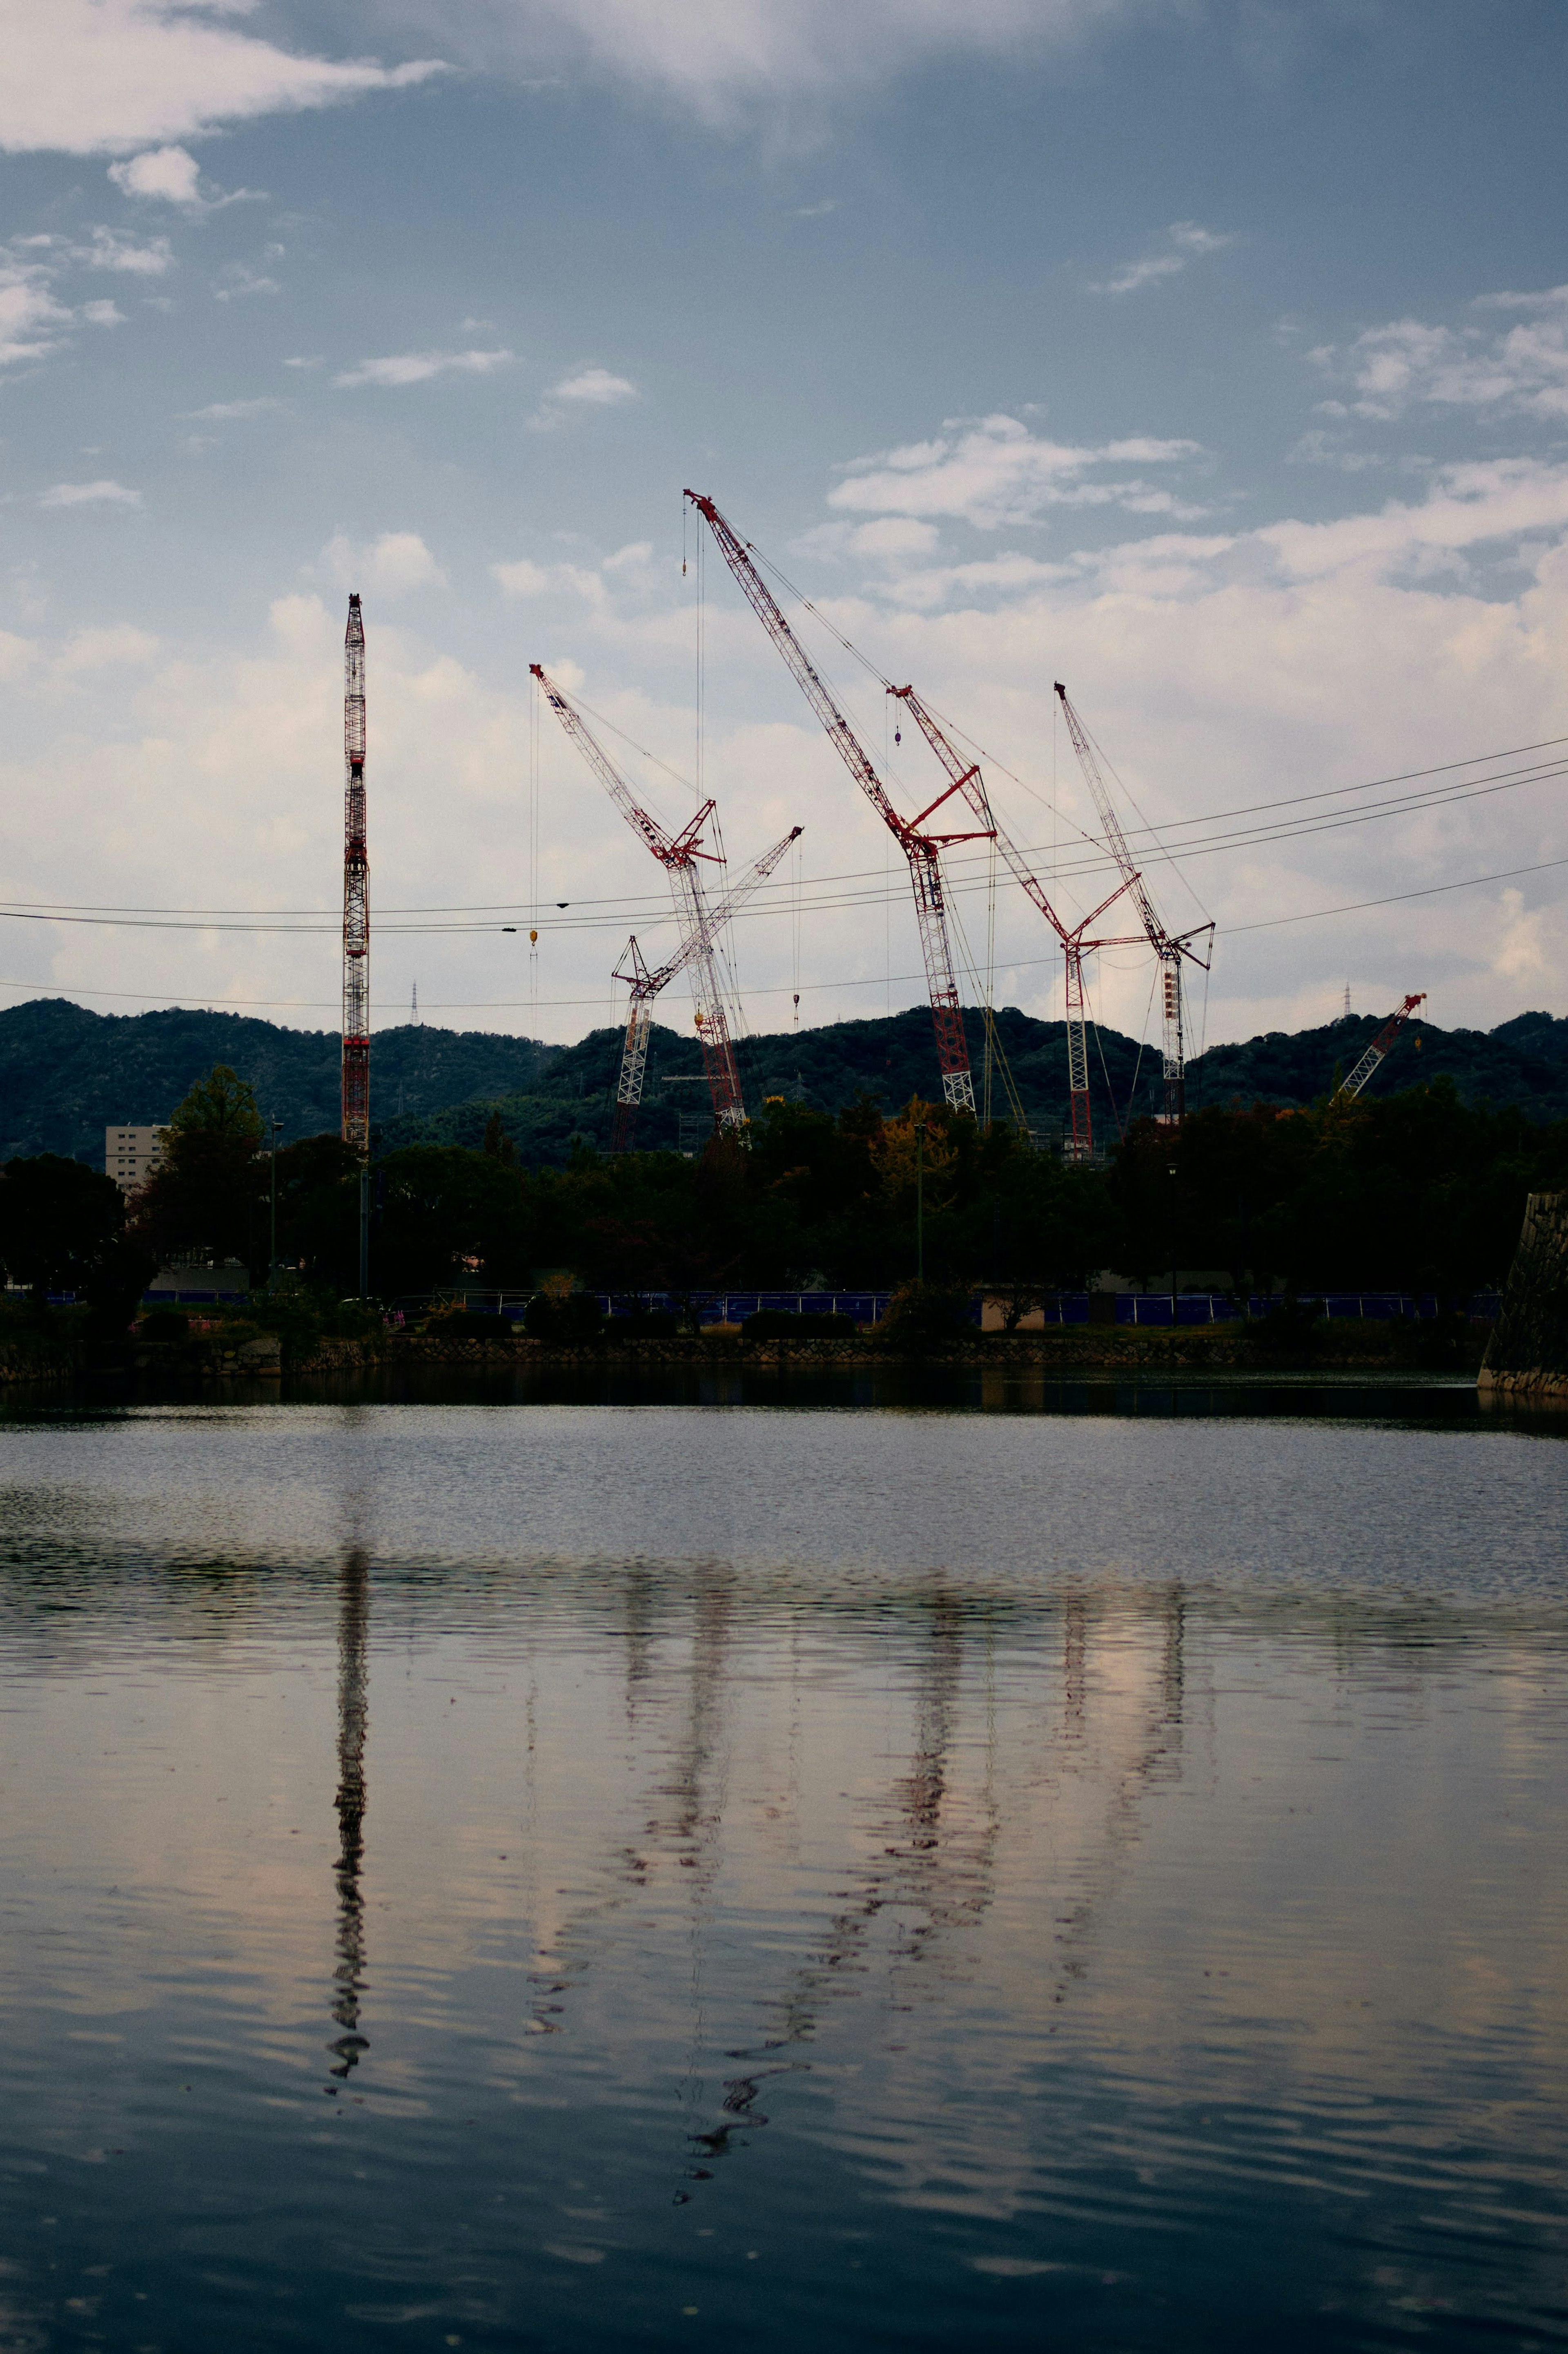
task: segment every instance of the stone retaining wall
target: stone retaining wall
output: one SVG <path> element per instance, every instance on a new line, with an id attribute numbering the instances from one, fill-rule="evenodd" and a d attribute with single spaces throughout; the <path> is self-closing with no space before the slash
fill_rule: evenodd
<path id="1" fill-rule="evenodd" d="M 738 1369 L 859 1369 L 908 1365 L 1015 1366 L 1033 1370 L 1232 1368 L 1239 1370 L 1385 1369 L 1401 1361 L 1391 1352 L 1387 1326 L 1361 1324 L 1312 1340 L 1306 1348 L 1285 1353 L 1259 1341 L 1255 1331 L 1239 1323 L 1186 1328 L 1060 1327 L 1030 1333 L 980 1335 L 946 1348 L 907 1355 L 868 1337 L 748 1341 L 737 1335 L 711 1333 L 643 1340 L 609 1339 L 571 1346 L 549 1344 L 521 1334 L 482 1341 L 394 1334 L 368 1341 L 327 1339 L 291 1367 L 299 1373 L 442 1364 L 490 1369 L 603 1365 L 620 1369 L 722 1366 Z M 1463 1370 L 1474 1370 L 1481 1353 L 1479 1332 L 1459 1345 Z"/>
<path id="2" fill-rule="evenodd" d="M 1482 1393 L 1536 1399 L 1568 1399 L 1568 1193 L 1531 1194 L 1501 1307 L 1478 1376 Z"/>

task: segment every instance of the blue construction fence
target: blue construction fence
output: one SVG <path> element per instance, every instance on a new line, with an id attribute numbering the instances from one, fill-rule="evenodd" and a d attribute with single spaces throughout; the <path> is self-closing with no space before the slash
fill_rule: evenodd
<path id="1" fill-rule="evenodd" d="M 651 1310 L 688 1314 L 698 1325 L 737 1324 L 758 1311 L 843 1315 L 863 1325 L 874 1325 L 885 1316 L 894 1294 L 885 1291 L 800 1291 L 592 1293 L 609 1321 Z M 1263 1318 L 1284 1305 L 1279 1295 L 1254 1295 L 1247 1299 L 1210 1292 L 1122 1293 L 1095 1295 L 1113 1301 L 1117 1324 L 1182 1326 Z M 1383 1321 L 1436 1319 L 1443 1305 L 1436 1295 L 1385 1291 L 1300 1294 L 1298 1306 L 1306 1313 L 1332 1319 Z M 464 1290 L 441 1296 L 447 1303 L 515 1322 L 524 1317 L 533 1292 Z M 1090 1320 L 1090 1293 L 1051 1294 L 1033 1309 L 1050 1325 L 1086 1324 Z M 1469 1315 L 1489 1320 L 1499 1312 L 1499 1294 L 1477 1294 L 1468 1304 Z M 397 1320 L 424 1312 L 433 1301 L 395 1302 L 391 1312 Z M 970 1302 L 969 1320 L 977 1327 L 982 1322 L 982 1295 L 976 1293 Z"/>
<path id="2" fill-rule="evenodd" d="M 885 1291 L 804 1291 L 593 1293 L 603 1314 L 611 1321 L 642 1310 L 689 1313 L 698 1324 L 737 1323 L 758 1311 L 845 1315 L 859 1324 L 874 1325 L 885 1316 L 893 1293 Z M 1253 1295 L 1247 1299 L 1213 1292 L 1150 1292 L 1094 1295 L 1114 1300 L 1114 1320 L 1119 1324 L 1183 1326 L 1264 1317 L 1283 1306 L 1280 1295 Z M 1298 1303 L 1301 1310 L 1337 1320 L 1431 1320 L 1439 1314 L 1442 1304 L 1436 1295 L 1387 1291 L 1302 1293 Z M 523 1320 L 534 1291 L 457 1290 L 394 1301 L 388 1312 L 398 1323 L 440 1305 L 460 1306 L 514 1322 Z M 145 1292 L 143 1306 L 245 1306 L 249 1295 L 197 1288 Z M 1053 1325 L 1086 1324 L 1090 1320 L 1090 1293 L 1050 1294 L 1030 1310 Z M 1468 1315 L 1482 1320 L 1496 1318 L 1500 1295 L 1479 1292 L 1468 1302 Z M 74 1290 L 48 1294 L 48 1305 L 75 1305 Z M 982 1298 L 978 1292 L 970 1301 L 970 1321 L 982 1322 Z"/>
<path id="3" fill-rule="evenodd" d="M 881 1323 L 894 1292 L 590 1292 L 609 1322 L 652 1309 L 690 1315 L 698 1325 L 741 1322 L 766 1308 L 788 1316 L 848 1316 L 860 1325 Z M 1098 1292 L 1116 1301 L 1115 1322 L 1145 1325 L 1232 1323 L 1242 1316 L 1265 1316 L 1284 1306 L 1279 1292 L 1254 1292 L 1248 1300 L 1224 1292 Z M 1298 1306 L 1312 1315 L 1389 1324 L 1404 1316 L 1429 1320 L 1442 1310 L 1436 1292 L 1298 1292 Z M 394 1301 L 387 1312 L 394 1323 L 404 1323 L 435 1307 L 463 1307 L 472 1312 L 520 1324 L 535 1292 L 451 1291 Z M 1028 1312 L 1053 1326 L 1090 1321 L 1090 1292 L 1052 1292 Z M 249 1293 L 178 1291 L 142 1294 L 143 1307 L 248 1307 Z M 1492 1320 L 1499 1306 L 1499 1292 L 1477 1292 L 1468 1308 L 1472 1317 Z M 75 1292 L 48 1292 L 51 1309 L 75 1308 Z M 970 1324 L 981 1321 L 981 1295 L 977 1291 L 970 1303 Z"/>

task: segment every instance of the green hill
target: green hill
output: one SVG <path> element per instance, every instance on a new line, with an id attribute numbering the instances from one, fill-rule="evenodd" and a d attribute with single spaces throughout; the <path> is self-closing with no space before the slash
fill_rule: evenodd
<path id="1" fill-rule="evenodd" d="M 163 1121 L 196 1078 L 221 1061 L 252 1082 L 262 1111 L 281 1118 L 286 1140 L 337 1128 L 340 1044 L 334 1033 L 297 1031 L 231 1013 L 178 1011 L 102 1016 L 62 999 L 37 999 L 0 1013 L 0 1158 L 55 1150 L 101 1167 L 105 1126 Z M 495 1109 L 525 1161 L 560 1164 L 577 1135 L 608 1142 L 621 1033 L 601 1028 L 567 1048 L 507 1036 L 404 1024 L 376 1034 L 373 1049 L 372 1121 L 381 1150 L 422 1140 L 478 1145 Z M 919 1007 L 892 1016 L 751 1037 L 738 1047 L 747 1101 L 780 1094 L 835 1111 L 863 1090 L 889 1107 L 938 1092 L 928 1013 Z M 1378 1094 L 1447 1075 L 1467 1100 L 1514 1104 L 1536 1120 L 1568 1118 L 1568 1019 L 1531 1012 L 1486 1033 L 1412 1023 L 1371 1086 Z M 1353 1064 L 1379 1025 L 1373 1018 L 1347 1017 L 1321 1028 L 1217 1045 L 1189 1066 L 1189 1103 L 1308 1103 Z M 702 1124 L 705 1096 L 695 1037 L 660 1026 L 653 1031 L 639 1142 L 670 1148 Z M 996 1029 L 1030 1121 L 1047 1131 L 1066 1118 L 1065 1028 L 1006 1007 L 996 1014 Z M 1114 1137 L 1116 1117 L 1159 1108 L 1160 1052 L 1108 1029 L 1097 1034 L 1091 1075 L 1097 1133 Z M 978 1085 L 983 1048 L 983 1025 L 972 1011 L 966 1018 Z M 999 1075 L 992 1101 L 1000 1116 L 1007 1103 Z"/>

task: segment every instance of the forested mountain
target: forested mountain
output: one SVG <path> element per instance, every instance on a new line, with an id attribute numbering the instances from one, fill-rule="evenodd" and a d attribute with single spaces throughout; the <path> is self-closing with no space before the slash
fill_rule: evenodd
<path id="1" fill-rule="evenodd" d="M 336 1129 L 339 1124 L 340 1043 L 336 1033 L 296 1031 L 257 1019 L 217 1012 L 171 1010 L 128 1016 L 101 1015 L 62 999 L 39 999 L 0 1013 L 0 1160 L 48 1150 L 75 1156 L 101 1168 L 106 1125 L 163 1123 L 190 1087 L 217 1063 L 227 1064 L 253 1085 L 263 1117 L 277 1114 L 289 1138 Z M 514 1037 L 403 1024 L 376 1035 L 374 1067 L 376 1096 L 381 1110 L 395 1109 L 401 1093 L 405 1108 L 432 1112 L 471 1097 L 509 1094 L 534 1086 L 562 1050 Z"/>
<path id="2" fill-rule="evenodd" d="M 278 1116 L 290 1140 L 337 1129 L 339 1053 L 336 1034 L 292 1030 L 233 1013 L 173 1011 L 122 1016 L 97 1014 L 62 999 L 38 999 L 0 1013 L 0 1158 L 62 1151 L 101 1167 L 106 1125 L 162 1122 L 197 1076 L 224 1062 L 253 1085 L 262 1114 Z M 524 1161 L 562 1164 L 576 1135 L 608 1141 L 621 1034 L 599 1029 L 568 1048 L 508 1036 L 405 1024 L 376 1034 L 372 1068 L 372 1121 L 381 1150 L 421 1140 L 478 1145 L 494 1111 Z M 738 1049 L 748 1103 L 776 1094 L 835 1112 L 864 1091 L 888 1108 L 938 1093 L 928 1013 L 919 1007 L 894 1016 L 750 1037 Z M 1530 1012 L 1488 1033 L 1411 1023 L 1371 1086 L 1379 1094 L 1447 1075 L 1467 1101 L 1515 1105 L 1536 1120 L 1568 1118 L 1568 1019 Z M 1188 1066 L 1190 1104 L 1308 1103 L 1353 1064 L 1379 1025 L 1374 1018 L 1351 1016 L 1318 1029 L 1214 1046 Z M 1007 1007 L 995 1016 L 1000 1044 L 1030 1122 L 1048 1131 L 1066 1116 L 1065 1029 Z M 675 1146 L 683 1111 L 700 1123 L 705 1098 L 695 1037 L 654 1028 L 639 1143 Z M 1158 1108 L 1160 1051 L 1104 1029 L 1091 1055 L 1097 1131 L 1113 1137 L 1118 1115 Z M 984 1055 L 983 1023 L 973 1011 L 966 1018 L 979 1087 Z M 1000 1068 L 993 1076 L 993 1108 L 1005 1116 L 1008 1102 Z"/>

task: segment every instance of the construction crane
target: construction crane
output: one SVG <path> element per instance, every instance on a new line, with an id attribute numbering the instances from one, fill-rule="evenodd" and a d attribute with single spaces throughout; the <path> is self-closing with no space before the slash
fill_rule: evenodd
<path id="1" fill-rule="evenodd" d="M 1167 931 L 1133 861 L 1088 736 L 1063 683 L 1054 683 L 1073 745 L 1100 819 L 1104 837 L 1137 907 L 1145 934 L 1160 964 L 1162 993 L 1162 1056 L 1165 1121 L 1179 1126 L 1185 1113 L 1185 1055 L 1182 962 L 1188 959 L 1207 971 L 1212 964 L 1213 923 L 1209 922 L 1175 936 Z M 1207 934 L 1210 953 L 1202 955 L 1191 943 Z"/>
<path id="2" fill-rule="evenodd" d="M 693 960 L 708 954 L 736 912 L 779 864 L 804 829 L 798 826 L 760 856 L 716 906 L 704 910 L 701 924 L 667 962 L 650 971 L 633 935 L 611 977 L 630 983 L 631 993 L 620 1075 L 610 1150 L 617 1151 L 630 1150 L 641 1100 L 653 1005 L 660 993 Z"/>
<path id="3" fill-rule="evenodd" d="M 1425 1001 L 1425 992 L 1408 994 L 1375 1036 L 1351 1071 L 1336 1090 L 1333 1099 L 1355 1100 L 1390 1051 L 1398 1034 L 1417 1007 Z"/>
<path id="4" fill-rule="evenodd" d="M 343 1139 L 364 1165 L 369 1153 L 369 960 L 370 929 L 365 767 L 366 751 L 365 642 L 360 596 L 350 595 L 344 645 L 344 716 L 345 779 L 343 935 L 341 1119 Z"/>
<path id="5" fill-rule="evenodd" d="M 1021 887 L 1059 938 L 1065 960 L 1065 999 L 1072 1140 L 1065 1156 L 1076 1161 L 1092 1161 L 1094 1151 L 1086 1033 L 1087 1023 L 1084 965 L 1086 955 L 1102 947 L 1138 944 L 1132 939 L 1102 939 L 1087 938 L 1091 927 L 1130 885 L 1126 876 L 1090 914 L 1070 928 L 1059 915 L 1022 854 L 994 818 L 979 766 L 958 751 L 911 685 L 886 689 L 906 707 L 951 779 L 983 824 Z"/>
<path id="6" fill-rule="evenodd" d="M 954 843 L 987 838 L 987 833 L 933 834 L 925 831 L 926 822 L 958 789 L 955 783 L 914 819 L 906 822 L 898 815 L 874 764 L 794 633 L 744 544 L 710 498 L 688 489 L 683 493 L 707 523 L 730 571 L 797 680 L 853 778 L 899 844 L 909 868 L 945 1101 L 952 1108 L 974 1113 L 976 1101 L 948 935 L 939 853 Z"/>
<path id="7" fill-rule="evenodd" d="M 616 977 L 632 981 L 633 999 L 623 1053 L 616 1125 L 620 1130 L 625 1108 L 627 1137 L 640 1100 L 650 1013 L 638 992 L 646 984 L 649 1002 L 676 970 L 690 969 L 699 1046 L 712 1097 L 715 1129 L 739 1129 L 747 1117 L 715 954 L 717 937 L 739 894 L 743 897 L 763 878 L 755 868 L 715 910 L 706 907 L 698 863 L 723 864 L 716 853 L 700 847 L 703 832 L 716 805 L 709 797 L 678 833 L 672 833 L 643 809 L 573 704 L 537 663 L 529 666 L 567 734 L 640 839 L 667 872 L 683 943 L 678 958 L 658 974 L 649 974 L 634 941 L 629 944 L 631 972 L 618 970 Z M 800 829 L 765 855 L 769 872 Z"/>

